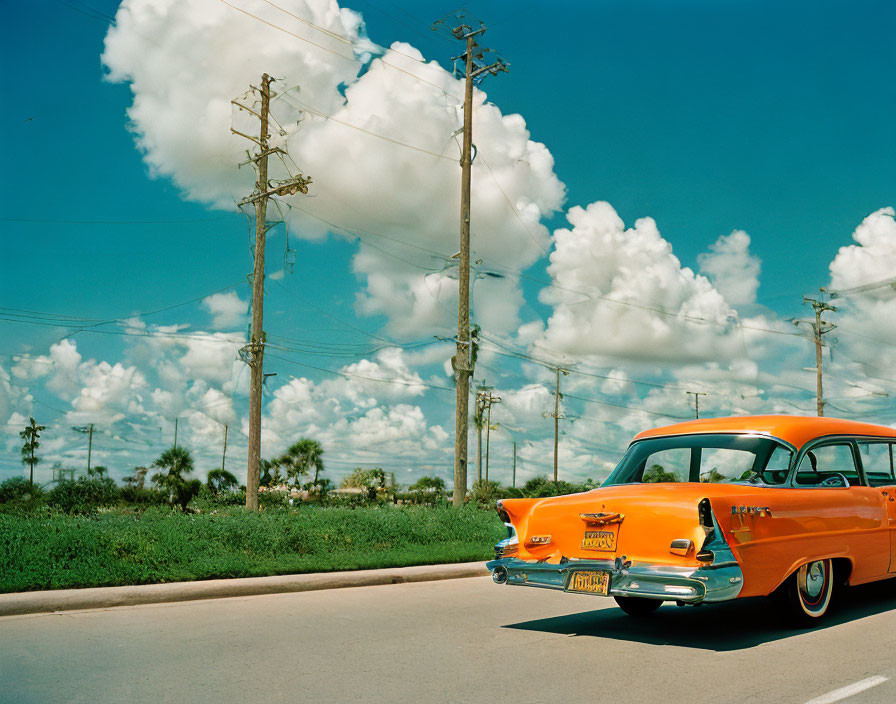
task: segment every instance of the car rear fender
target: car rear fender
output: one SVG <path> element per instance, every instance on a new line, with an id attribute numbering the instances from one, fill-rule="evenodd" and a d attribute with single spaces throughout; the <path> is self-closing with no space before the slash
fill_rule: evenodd
<path id="1" fill-rule="evenodd" d="M 822 497 L 819 491 L 812 496 L 814 509 L 808 508 L 799 489 L 769 489 L 765 495 L 733 495 L 711 498 L 713 514 L 744 575 L 744 586 L 740 596 L 768 595 L 775 591 L 801 566 L 811 561 L 830 558 L 837 560 L 848 575 L 852 573 L 854 558 L 852 542 L 856 535 L 848 516 L 848 509 L 843 506 L 842 515 L 825 516 L 818 503 Z"/>

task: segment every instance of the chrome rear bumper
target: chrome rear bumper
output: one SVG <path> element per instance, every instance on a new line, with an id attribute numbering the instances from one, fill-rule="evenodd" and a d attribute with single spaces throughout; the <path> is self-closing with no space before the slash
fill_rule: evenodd
<path id="1" fill-rule="evenodd" d="M 514 557 L 505 557 L 485 563 L 497 583 L 567 590 L 572 573 L 578 571 L 598 570 L 610 572 L 610 595 L 646 598 L 694 603 L 725 601 L 737 597 L 743 585 L 743 574 L 736 562 L 727 562 L 718 566 L 682 567 L 644 563 L 634 563 L 621 566 L 610 560 L 582 560 L 570 559 L 560 563 L 530 562 Z"/>

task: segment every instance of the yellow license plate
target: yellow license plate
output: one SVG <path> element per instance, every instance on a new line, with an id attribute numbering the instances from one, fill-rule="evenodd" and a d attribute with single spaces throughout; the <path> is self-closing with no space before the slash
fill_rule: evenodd
<path id="1" fill-rule="evenodd" d="M 603 595 L 608 595 L 609 591 L 610 573 L 605 571 L 578 571 L 572 573 L 567 589 L 570 591 Z"/>
<path id="2" fill-rule="evenodd" d="M 585 532 L 582 544 L 582 549 L 590 550 L 615 551 L 616 547 L 617 532 L 614 530 L 594 530 Z"/>

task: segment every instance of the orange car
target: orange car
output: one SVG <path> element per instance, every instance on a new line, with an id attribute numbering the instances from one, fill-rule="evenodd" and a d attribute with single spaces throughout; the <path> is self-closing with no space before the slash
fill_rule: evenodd
<path id="1" fill-rule="evenodd" d="M 622 609 L 633 616 L 651 613 L 665 600 L 689 605 L 762 595 L 779 594 L 797 621 L 811 625 L 828 611 L 836 584 L 860 584 L 896 576 L 896 473 L 894 469 L 894 428 L 831 418 L 779 416 L 754 416 L 698 420 L 643 432 L 634 439 L 623 459 L 600 488 L 580 494 L 540 499 L 504 499 L 497 504 L 510 536 L 496 545 L 496 559 L 487 564 L 496 583 L 541 587 L 613 597 Z"/>

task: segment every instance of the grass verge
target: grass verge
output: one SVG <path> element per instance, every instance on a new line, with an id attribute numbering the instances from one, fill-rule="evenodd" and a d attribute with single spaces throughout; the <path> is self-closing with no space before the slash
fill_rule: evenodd
<path id="1" fill-rule="evenodd" d="M 0 514 L 0 592 L 139 584 L 375 568 L 483 560 L 490 558 L 494 544 L 504 536 L 504 528 L 494 512 L 474 508 L 390 507 L 359 509 L 304 507 L 298 509 L 249 513 L 239 509 L 213 514 L 182 514 L 152 509 L 141 514 L 107 513 L 85 518 L 59 514 L 27 515 Z"/>

